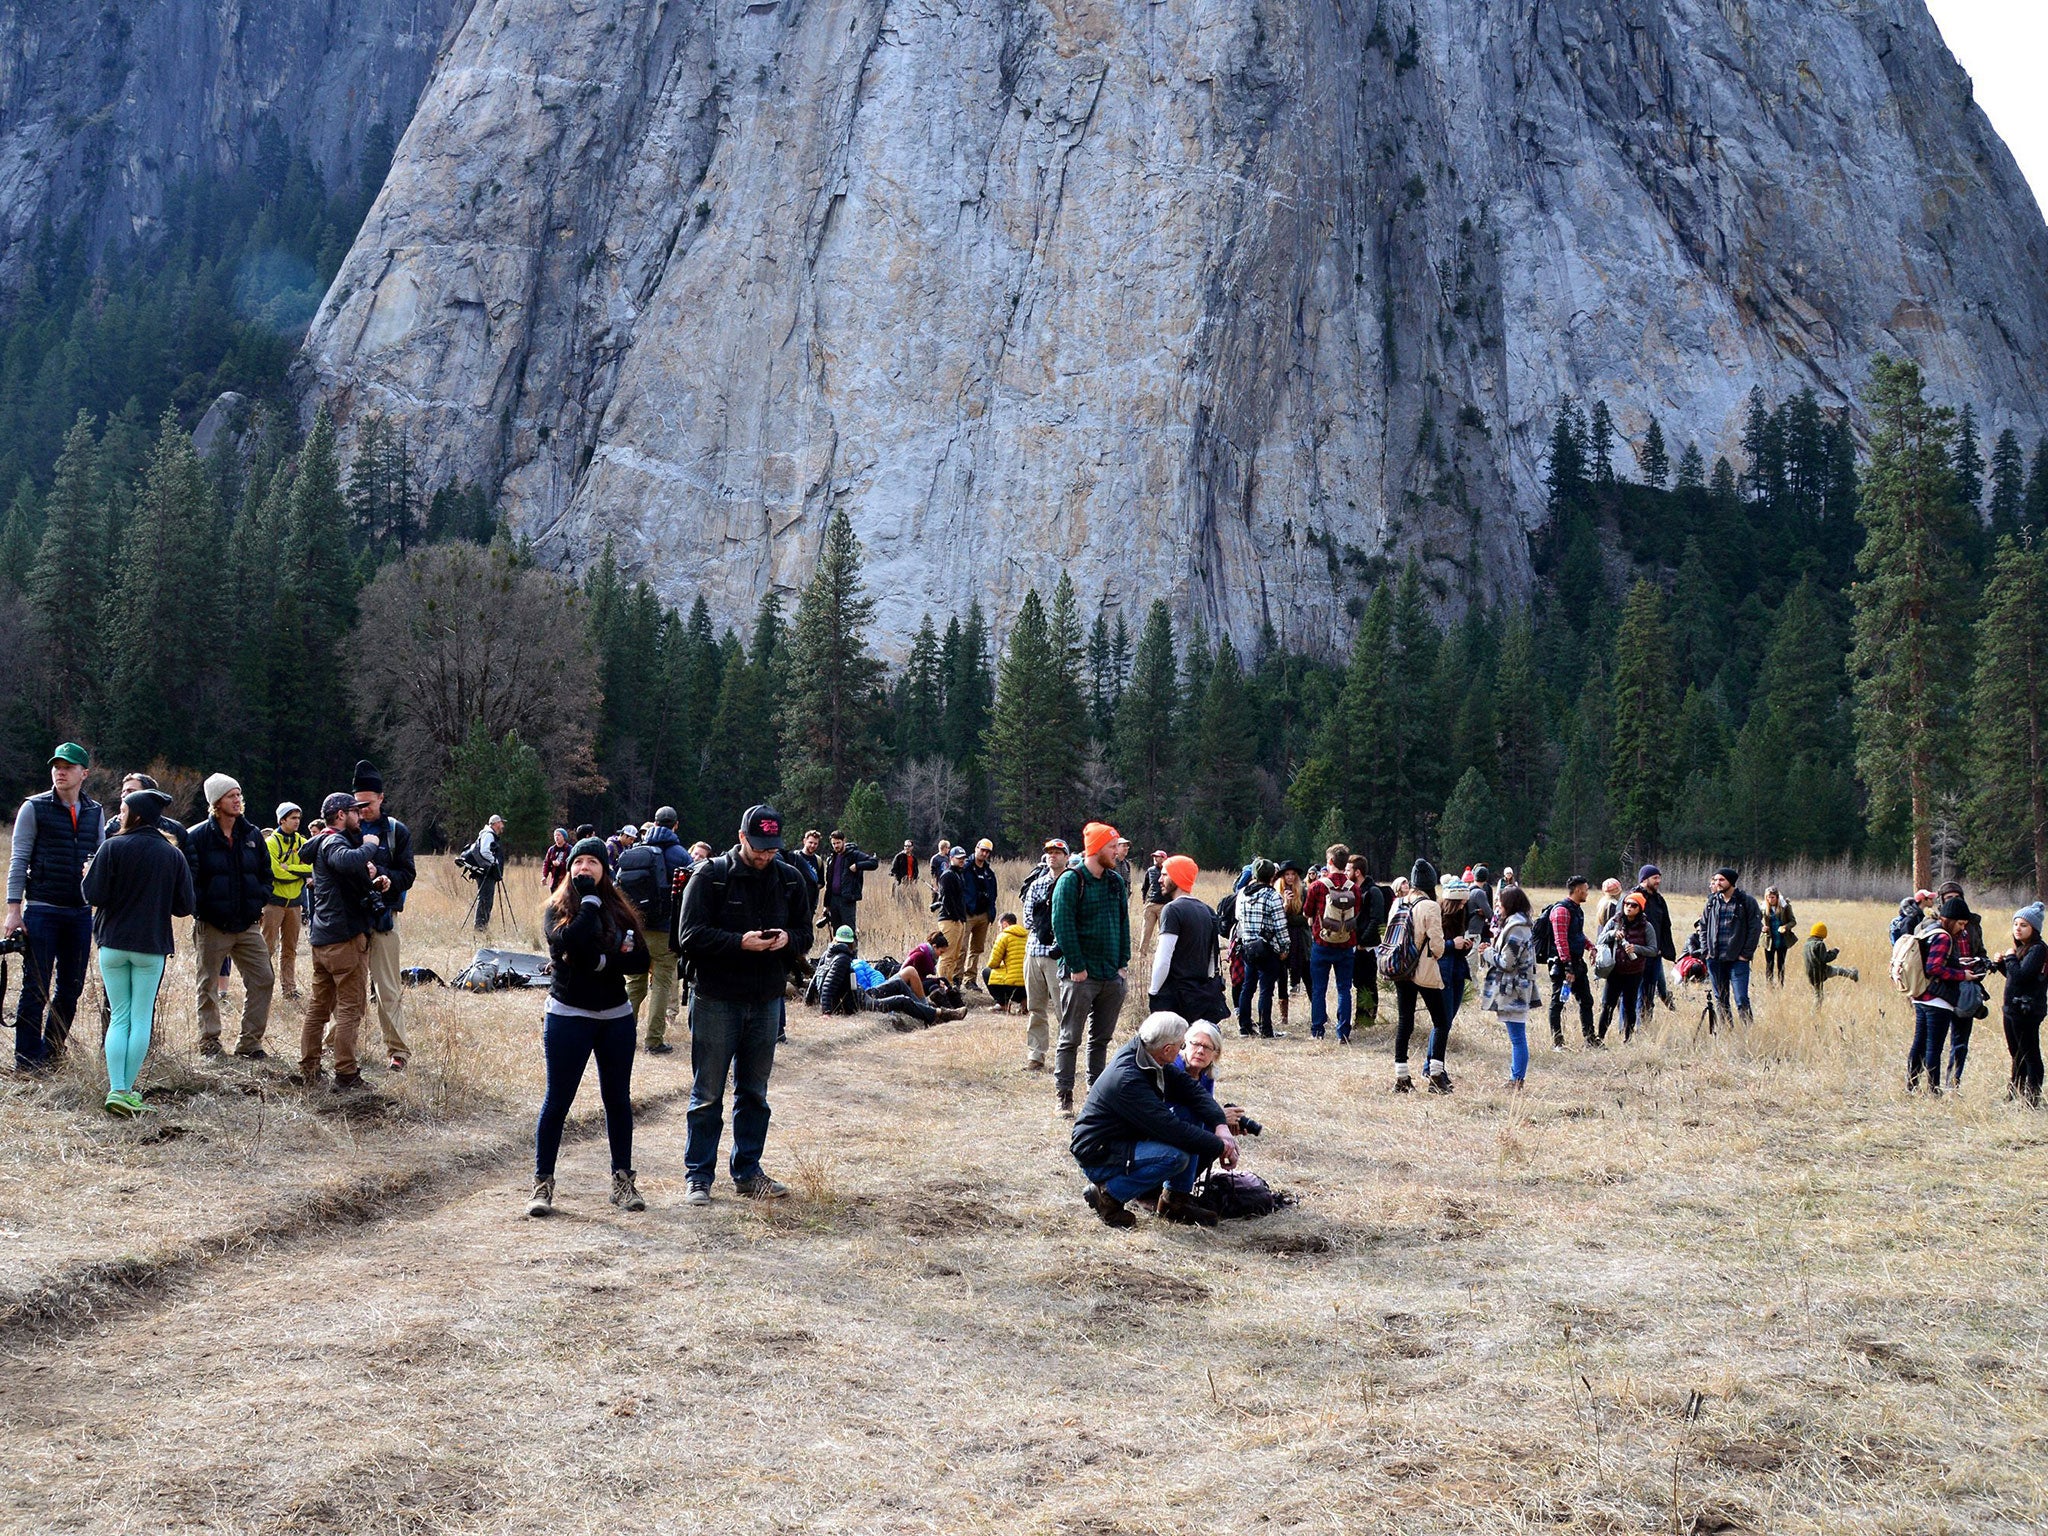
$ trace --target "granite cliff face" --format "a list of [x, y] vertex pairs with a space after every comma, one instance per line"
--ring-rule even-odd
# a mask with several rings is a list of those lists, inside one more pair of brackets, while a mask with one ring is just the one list
[[272, 119], [309, 151], [332, 185], [346, 178], [366, 131], [381, 118], [402, 128], [424, 88], [448, 30], [468, 0], [87, 0], [0, 0], [0, 293], [15, 287], [31, 243], [45, 222], [60, 235], [77, 224], [98, 250], [148, 234], [169, 183], [202, 167], [222, 168], [254, 155], [260, 124]]
[[428, 86], [387, 183], [307, 340], [309, 379], [346, 422], [376, 411], [409, 420], [431, 476], [487, 481], [548, 559], [580, 568], [606, 539], [673, 599], [703, 591], [722, 618], [740, 620], [765, 588], [802, 585], [830, 511], [844, 506], [867, 547], [885, 635], [980, 598], [1002, 615], [1059, 573], [1135, 615], [1158, 594], [1217, 629], [1330, 650], [1373, 581], [1413, 551], [1446, 601], [1527, 594], [1527, 526], [1540, 512], [1543, 437], [1561, 394], [1604, 397], [1632, 438], [1656, 415], [1675, 441], [1729, 449], [1750, 386], [1848, 400], [1879, 349], [1919, 358], [1939, 394], [2031, 435], [2048, 423], [2048, 229], [1917, 0], [956, 0], [476, 0]]

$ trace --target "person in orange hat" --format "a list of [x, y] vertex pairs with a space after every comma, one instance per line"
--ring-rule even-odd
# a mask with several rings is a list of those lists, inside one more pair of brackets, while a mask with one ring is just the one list
[[1165, 906], [1160, 919], [1157, 951], [1151, 964], [1149, 991], [1151, 1011], [1173, 1013], [1189, 1020], [1216, 1023], [1230, 1016], [1223, 978], [1217, 961], [1219, 924], [1214, 910], [1192, 894], [1199, 872], [1195, 860], [1182, 854], [1163, 860], [1165, 877], [1176, 894]]
[[1089, 1044], [1088, 1083], [1091, 1087], [1102, 1071], [1125, 994], [1124, 971], [1131, 953], [1127, 887], [1112, 863], [1120, 834], [1107, 823], [1089, 822], [1083, 830], [1084, 861], [1061, 876], [1053, 891], [1051, 915], [1055, 940], [1060, 951], [1061, 1023], [1055, 1054], [1055, 1086], [1061, 1115], [1071, 1116], [1079, 1041], [1085, 1026]]

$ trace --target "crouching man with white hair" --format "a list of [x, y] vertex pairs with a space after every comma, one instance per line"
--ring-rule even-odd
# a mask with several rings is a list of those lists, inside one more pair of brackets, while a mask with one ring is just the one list
[[[1157, 1196], [1157, 1212], [1162, 1218], [1187, 1224], [1214, 1225], [1215, 1217], [1188, 1198], [1199, 1167], [1213, 1160], [1230, 1169], [1238, 1160], [1238, 1145], [1223, 1109], [1175, 1062], [1189, 1031], [1188, 1021], [1175, 1013], [1153, 1012], [1094, 1082], [1072, 1132], [1071, 1149], [1089, 1182], [1084, 1198], [1107, 1225], [1123, 1228], [1136, 1224], [1126, 1201]], [[1190, 1111], [1191, 1119], [1175, 1113], [1177, 1107]]]

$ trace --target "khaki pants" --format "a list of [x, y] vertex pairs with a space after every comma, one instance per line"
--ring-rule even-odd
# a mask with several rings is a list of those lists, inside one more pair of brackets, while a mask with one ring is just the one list
[[1059, 1006], [1060, 990], [1057, 956], [1027, 954], [1025, 961], [1025, 995], [1029, 1018], [1026, 1034], [1027, 1064], [1033, 1067], [1043, 1066], [1051, 1041], [1051, 1023]]
[[395, 926], [387, 933], [368, 934], [368, 975], [374, 994], [383, 1047], [386, 1054], [403, 1062], [409, 1058], [410, 1050], [403, 1031], [403, 988], [401, 980], [401, 948], [397, 914], [393, 914]]
[[358, 1032], [367, 1008], [369, 938], [361, 935], [344, 942], [312, 947], [313, 972], [310, 1002], [302, 1023], [300, 1070], [302, 1080], [311, 1083], [321, 1069], [323, 1035], [331, 1018], [333, 1025], [331, 1041], [336, 1079], [351, 1077], [359, 1072], [356, 1050]]
[[968, 919], [964, 925], [967, 932], [967, 948], [972, 952], [964, 957], [966, 974], [978, 980], [986, 952], [989, 946], [988, 935], [993, 922], [989, 915], [979, 915]]
[[675, 957], [666, 934], [648, 933], [646, 939], [650, 960], [650, 971], [626, 977], [626, 992], [637, 1022], [645, 1021], [645, 1045], [652, 1047], [665, 1042], [669, 1011], [676, 988], [677, 971]]
[[1149, 955], [1152, 949], [1161, 917], [1165, 909], [1165, 904], [1148, 902], [1143, 906], [1141, 954]]
[[948, 940], [947, 948], [940, 960], [939, 974], [942, 979], [957, 983], [963, 971], [966, 961], [966, 948], [969, 925], [968, 921], [956, 921], [946, 920], [939, 925]]
[[301, 907], [296, 902], [289, 904], [266, 904], [260, 922], [266, 948], [285, 999], [296, 999], [299, 994], [296, 972], [302, 917]]
[[238, 1053], [258, 1050], [266, 1030], [275, 981], [260, 922], [238, 933], [227, 933], [195, 919], [193, 930], [199, 1032], [201, 1040], [221, 1040], [222, 1026], [218, 986], [223, 959], [231, 959], [246, 988], [239, 1037], [234, 1047]]

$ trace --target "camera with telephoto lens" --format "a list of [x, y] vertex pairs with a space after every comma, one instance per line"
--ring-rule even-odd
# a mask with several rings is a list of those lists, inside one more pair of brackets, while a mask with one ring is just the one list
[[12, 954], [26, 954], [29, 947], [25, 930], [0, 939], [0, 956]]
[[1256, 1137], [1262, 1135], [1263, 1125], [1237, 1106], [1226, 1106], [1233, 1108], [1239, 1108], [1239, 1119], [1237, 1131], [1242, 1134]]

